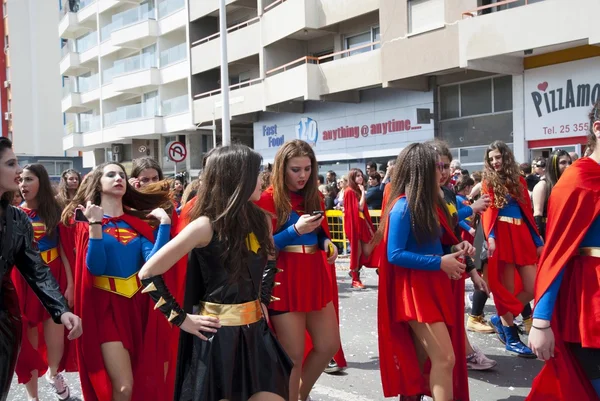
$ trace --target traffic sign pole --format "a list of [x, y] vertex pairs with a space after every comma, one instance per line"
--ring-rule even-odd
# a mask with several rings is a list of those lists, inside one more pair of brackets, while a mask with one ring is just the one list
[[220, 0], [219, 16], [220, 24], [221, 61], [221, 83], [222, 105], [222, 144], [225, 146], [230, 145], [231, 141], [230, 124], [229, 83], [227, 44], [227, 33], [226, 10], [226, 0]]

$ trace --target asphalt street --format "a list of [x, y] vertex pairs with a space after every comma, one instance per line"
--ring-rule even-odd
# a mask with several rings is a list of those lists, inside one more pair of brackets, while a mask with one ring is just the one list
[[[349, 367], [345, 372], [335, 375], [323, 374], [311, 394], [313, 401], [369, 401], [384, 400], [380, 379], [377, 336], [377, 287], [378, 277], [373, 269], [367, 269], [363, 274], [363, 282], [367, 287], [363, 290], [355, 290], [350, 287], [351, 281], [347, 273], [346, 262], [339, 263], [337, 275], [340, 293], [341, 332], [343, 345]], [[490, 401], [494, 400], [515, 401], [524, 400], [530, 388], [532, 379], [541, 368], [542, 362], [535, 360], [526, 360], [509, 355], [494, 335], [468, 333], [472, 343], [478, 346], [491, 358], [499, 362], [494, 370], [483, 372], [469, 372], [471, 401]], [[13, 385], [8, 401], [27, 401], [24, 386], [18, 384], [13, 379]], [[82, 400], [77, 374], [67, 374], [72, 392], [72, 400]], [[40, 379], [40, 401], [52, 401], [56, 399], [44, 379]], [[491, 316], [495, 310], [490, 300], [486, 308], [486, 315]], [[467, 289], [472, 290], [471, 282], [467, 280]]]

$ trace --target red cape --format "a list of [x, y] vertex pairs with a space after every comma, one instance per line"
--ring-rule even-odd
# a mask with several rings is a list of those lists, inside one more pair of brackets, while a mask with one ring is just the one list
[[344, 226], [344, 231], [350, 244], [350, 268], [358, 269], [363, 266], [370, 267], [376, 267], [371, 258], [365, 258], [363, 254], [359, 260], [358, 254], [361, 247], [360, 243], [361, 237], [361, 232], [366, 229], [363, 225], [366, 223], [373, 234], [375, 230], [365, 201], [363, 209], [364, 219], [361, 219], [359, 215], [359, 200], [355, 192], [351, 188], [347, 188], [344, 193], [344, 216], [343, 220]]
[[[523, 311], [523, 304], [514, 296], [523, 290], [521, 279], [519, 275], [515, 273], [515, 290], [513, 294], [506, 290], [500, 281], [498, 276], [490, 273], [488, 277], [492, 290], [498, 313], [501, 316], [508, 312], [512, 313], [514, 316], [518, 316]], [[499, 209], [494, 206], [494, 193], [485, 182], [482, 186], [482, 191], [490, 196], [491, 200], [491, 205], [482, 215], [482, 223], [486, 240], [489, 236], [494, 226], [499, 214]], [[533, 216], [533, 210], [530, 197], [528, 195], [527, 184], [524, 178], [520, 176], [520, 181], [522, 188], [524, 199], [518, 201], [522, 213], [528, 225], [533, 228], [534, 232], [539, 235]], [[494, 271], [497, 272], [499, 267], [498, 261], [497, 252], [488, 261], [488, 265], [490, 272]]]
[[[264, 210], [270, 213], [272, 217], [272, 227], [275, 232], [277, 225], [275, 205], [273, 195], [273, 187], [269, 186], [262, 194], [260, 199], [256, 204]], [[337, 281], [335, 264], [325, 264], [329, 267], [328, 272], [332, 287], [332, 295], [333, 303], [339, 326], [339, 294]], [[292, 210], [297, 211], [304, 211], [303, 202], [303, 197], [297, 194], [292, 192], [290, 198], [292, 205]], [[340, 348], [334, 358], [339, 367], [346, 367], [347, 363], [344, 355], [342, 346], [340, 344]], [[313, 347], [310, 335], [306, 331], [305, 338], [305, 358]], [[326, 235], [331, 238], [329, 227], [326, 218], [324, 218], [321, 227]], [[325, 210], [323, 198], [321, 200], [321, 210]], [[321, 252], [324, 258], [326, 259], [325, 253]]]
[[[566, 269], [551, 322], [556, 342], [555, 357], [546, 362], [541, 372], [534, 380], [528, 401], [553, 401], [584, 400], [595, 401], [599, 400], [588, 379], [581, 369], [577, 361], [561, 339], [559, 328], [564, 324], [564, 312], [570, 301], [563, 295], [564, 283], [574, 279], [571, 268], [573, 257], [591, 224], [600, 216], [600, 166], [591, 158], [582, 158], [577, 161], [564, 172], [551, 194], [548, 206], [548, 217], [546, 229], [546, 245], [541, 256], [535, 284], [535, 295], [536, 303], [563, 269]], [[591, 332], [591, 326], [599, 324], [593, 319], [581, 319], [580, 330]], [[600, 298], [597, 293], [595, 298]]]
[[[378, 323], [380, 370], [384, 397], [393, 397], [399, 395], [409, 396], [423, 394], [431, 394], [429, 387], [429, 362], [426, 366], [422, 374], [414, 346], [406, 346], [413, 343], [413, 338], [407, 322], [395, 322], [393, 316], [394, 302], [399, 302], [395, 290], [397, 284], [395, 271], [398, 267], [391, 264], [387, 259], [388, 228], [387, 230], [387, 217], [382, 220], [380, 224], [384, 224], [384, 238], [378, 246], [379, 264]], [[450, 331], [457, 362], [464, 359], [464, 326], [463, 322], [464, 306], [454, 305], [460, 318]], [[454, 398], [467, 401], [469, 397], [468, 392], [468, 380], [465, 363], [457, 363], [454, 370]], [[442, 210], [438, 209], [438, 219], [443, 230], [442, 241], [443, 245], [453, 245], [459, 242], [449, 225]], [[389, 191], [384, 191], [383, 216], [386, 208]], [[390, 206], [390, 210], [398, 200], [405, 195], [400, 195]], [[459, 295], [464, 301], [464, 293], [454, 295], [457, 300]]]
[[[86, 257], [89, 239], [88, 223], [76, 223], [76, 262], [74, 274], [74, 312], [82, 318], [82, 326], [85, 334], [76, 340], [77, 355], [82, 391], [86, 401], [110, 401], [112, 397], [112, 385], [104, 364], [101, 349], [101, 344], [98, 335], [102, 323], [99, 317], [95, 315], [95, 305], [109, 302], [108, 294], [103, 291], [92, 292], [93, 286], [93, 276], [88, 270], [86, 264]], [[160, 351], [165, 339], [159, 337], [159, 315], [153, 312], [152, 307], [149, 302], [150, 309], [146, 329], [146, 336], [139, 339], [139, 354], [143, 356], [143, 361], [139, 363], [143, 371], [135, 379], [132, 401], [139, 401], [151, 399], [164, 399], [164, 372], [162, 368], [164, 361]], [[152, 228], [145, 222], [130, 215], [125, 214], [118, 218], [128, 224], [141, 235], [150, 241], [154, 242], [154, 234]], [[163, 374], [157, 376], [156, 371]]]

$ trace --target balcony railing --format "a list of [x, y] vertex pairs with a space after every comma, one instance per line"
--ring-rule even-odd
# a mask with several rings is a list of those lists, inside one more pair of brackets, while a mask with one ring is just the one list
[[[230, 91], [245, 87], [251, 86], [262, 82], [264, 80], [261, 78], [251, 80], [247, 81], [236, 84], [229, 87]], [[206, 92], [194, 96], [194, 99], [198, 99], [215, 96], [215, 95], [219, 95], [221, 93], [221, 89], [218, 89]]]
[[264, 8], [264, 10], [265, 12], [270, 10], [286, 1], [287, 0], [276, 0], [276, 1], [270, 4]]
[[163, 18], [185, 7], [185, 0], [163, 0], [158, 3], [158, 19]]
[[123, 122], [136, 119], [153, 117], [157, 115], [156, 101], [148, 101], [148, 102], [125, 106], [121, 107], [114, 111], [105, 114], [104, 117], [105, 126], [109, 127], [110, 126]]
[[96, 131], [100, 129], [100, 125], [101, 119], [99, 115], [83, 114], [79, 114], [80, 122], [80, 132], [83, 133], [92, 131]]
[[112, 82], [115, 71], [115, 70], [114, 66], [111, 67], [102, 71], [102, 78], [103, 86]]
[[161, 51], [160, 56], [160, 64], [161, 68], [185, 59], [187, 58], [187, 48], [186, 43], [182, 43], [182, 44], [175, 46], [165, 50]]
[[65, 80], [64, 87], [63, 85], [62, 90], [63, 98], [64, 98], [73, 93], [77, 93], [76, 86], [69, 80]]
[[469, 18], [488, 13], [495, 11], [499, 11], [510, 8], [514, 8], [520, 6], [527, 5], [540, 2], [545, 0], [502, 0], [494, 3], [479, 7], [471, 11], [467, 11], [462, 13], [462, 18]]
[[[260, 17], [256, 17], [249, 20], [236, 25], [231, 27], [227, 29], [227, 33], [230, 33], [248, 26], [260, 21]], [[214, 34], [204, 38], [198, 40], [192, 43], [192, 47], [205, 43], [218, 38], [220, 37], [220, 32], [218, 32]]]
[[189, 97], [187, 94], [178, 97], [166, 100], [162, 102], [162, 116], [168, 116], [174, 114], [181, 113], [189, 111]]
[[77, 39], [76, 40], [75, 48], [78, 53], [82, 53], [92, 48], [97, 45], [97, 31], [93, 31]]
[[135, 8], [127, 10], [123, 12], [113, 15], [111, 24], [112, 28], [111, 32], [115, 30], [120, 29], [133, 24], [151, 19], [155, 19], [155, 11], [156, 9], [148, 4], [144, 4]]
[[79, 93], [84, 93], [93, 90], [97, 89], [99, 86], [99, 74], [97, 74], [87, 77], [78, 77], [77, 80], [79, 91]]
[[[73, 12], [77, 12], [92, 4], [96, 2], [96, 0], [80, 0], [80, 1], [77, 8], [72, 11]], [[63, 7], [59, 10], [59, 18], [62, 18], [67, 12], [71, 12], [67, 1]]]
[[155, 53], [146, 53], [138, 55], [115, 61], [112, 72], [113, 76], [124, 74], [140, 70], [145, 69], [153, 68], [157, 66], [157, 59]]

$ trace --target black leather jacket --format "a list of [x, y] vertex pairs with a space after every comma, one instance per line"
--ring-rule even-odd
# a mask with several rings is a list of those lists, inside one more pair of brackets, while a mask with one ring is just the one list
[[[0, 256], [0, 281], [10, 270], [11, 266], [16, 266], [28, 284], [33, 290], [55, 322], [61, 324], [60, 318], [62, 314], [69, 311], [66, 300], [63, 296], [56, 280], [42, 260], [36, 246], [33, 241], [33, 228], [26, 214], [21, 210], [3, 202], [0, 206], [2, 210], [2, 231], [0, 245], [0, 255], [7, 255], [5, 261]], [[7, 212], [10, 207], [12, 219], [12, 236], [7, 239]], [[0, 286], [0, 308], [2, 308], [2, 301], [4, 297], [2, 286]], [[5, 247], [9, 247], [7, 254]]]

